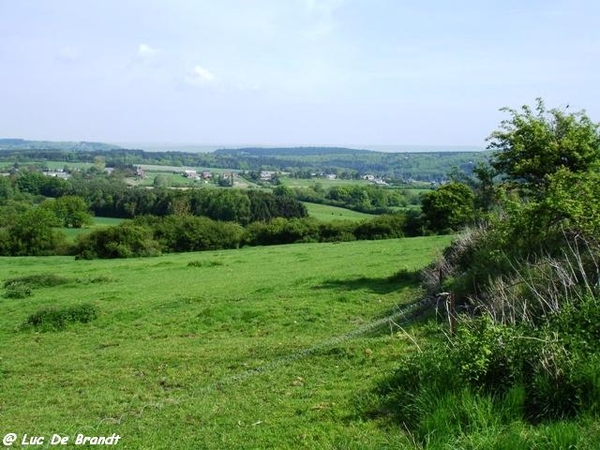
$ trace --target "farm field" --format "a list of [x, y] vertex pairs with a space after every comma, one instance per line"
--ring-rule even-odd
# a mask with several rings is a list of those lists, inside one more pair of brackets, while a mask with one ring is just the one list
[[[53, 170], [58, 169], [62, 169], [66, 167], [73, 169], [86, 169], [94, 165], [91, 163], [77, 162], [55, 161], [28, 161], [26, 162], [19, 162], [20, 165], [26, 167], [30, 165], [35, 166], [33, 165], [45, 166], [49, 169]], [[16, 163], [13, 161], [0, 161], [0, 168], [12, 167]]]
[[[363, 405], [372, 401], [376, 384], [397, 366], [397, 359], [411, 343], [403, 332], [387, 324], [363, 334], [355, 332], [420, 297], [420, 290], [395, 273], [418, 269], [432, 260], [452, 240], [448, 235], [410, 239], [326, 244], [303, 244], [179, 254], [144, 259], [77, 261], [69, 257], [26, 257], [0, 258], [0, 280], [43, 274], [62, 275], [66, 284], [37, 288], [26, 298], [0, 298], [0, 434], [11, 432], [40, 436], [85, 434], [92, 436], [121, 435], [120, 448], [393, 448], [412, 447], [399, 426], [364, 414]], [[98, 317], [89, 323], [71, 324], [59, 331], [37, 330], [23, 325], [29, 316], [45, 307], [66, 308], [85, 304], [97, 311]]]
[[303, 188], [312, 187], [316, 184], [321, 186], [326, 189], [336, 186], [363, 185], [371, 185], [371, 182], [364, 180], [349, 180], [337, 179], [331, 180], [324, 178], [313, 178], [309, 179], [293, 178], [281, 176], [279, 179], [282, 185], [292, 188], [298, 187]]
[[313, 217], [321, 221], [345, 220], [360, 221], [358, 220], [372, 219], [376, 215], [362, 213], [344, 208], [308, 202], [303, 202], [306, 207], [310, 217]]

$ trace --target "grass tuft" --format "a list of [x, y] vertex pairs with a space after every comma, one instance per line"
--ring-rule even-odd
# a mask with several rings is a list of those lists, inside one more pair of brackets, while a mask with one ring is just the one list
[[96, 307], [90, 304], [84, 304], [75, 306], [59, 308], [53, 307], [49, 307], [43, 308], [28, 316], [23, 327], [32, 327], [39, 331], [59, 331], [65, 329], [69, 324], [76, 323], [87, 323], [97, 318], [98, 312]]
[[12, 278], [5, 280], [3, 285], [5, 289], [16, 283], [20, 283], [27, 286], [32, 289], [44, 287], [52, 287], [69, 283], [71, 280], [63, 276], [55, 274], [46, 273], [44, 274], [35, 274]]
[[20, 299], [28, 297], [32, 295], [32, 291], [30, 287], [26, 284], [18, 281], [14, 281], [5, 286], [5, 290], [4, 297], [14, 299]]

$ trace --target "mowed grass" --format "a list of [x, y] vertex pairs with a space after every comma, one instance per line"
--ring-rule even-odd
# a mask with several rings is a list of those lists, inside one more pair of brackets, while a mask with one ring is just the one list
[[322, 221], [345, 220], [359, 221], [362, 220], [371, 219], [375, 217], [374, 215], [362, 213], [343, 208], [327, 205], [307, 202], [303, 202], [310, 216]]
[[[32, 296], [22, 299], [0, 298], [0, 436], [9, 432], [39, 436], [64, 435], [121, 435], [120, 447], [132, 449], [195, 448], [410, 448], [410, 443], [400, 426], [363, 415], [363, 404], [372, 404], [373, 388], [395, 368], [399, 357], [411, 344], [405, 334], [387, 325], [376, 332], [353, 336], [348, 334], [420, 297], [420, 290], [392, 276], [401, 270], [415, 270], [427, 264], [451, 241], [449, 236], [382, 241], [364, 241], [336, 244], [305, 244], [170, 255], [147, 259], [76, 261], [68, 257], [0, 258], [0, 280], [39, 274], [59, 274], [69, 279], [66, 284], [34, 288]], [[99, 316], [91, 322], [73, 324], [61, 331], [38, 332], [21, 326], [29, 316], [44, 307], [68, 308], [85, 304], [95, 306]]]

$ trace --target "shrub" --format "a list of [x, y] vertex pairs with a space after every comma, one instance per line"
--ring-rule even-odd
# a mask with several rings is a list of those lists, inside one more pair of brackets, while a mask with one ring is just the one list
[[74, 323], [87, 323], [97, 318], [98, 312], [97, 308], [93, 305], [89, 304], [83, 304], [75, 306], [61, 308], [51, 307], [43, 308], [28, 316], [24, 324], [25, 327], [32, 327], [38, 330], [45, 331], [56, 331], [65, 329], [67, 325]]
[[35, 274], [12, 278], [4, 281], [4, 287], [6, 288], [10, 285], [17, 283], [21, 283], [26, 285], [32, 288], [51, 287], [69, 283], [70, 281], [69, 279], [63, 276], [51, 273], [47, 273], [45, 274]]
[[20, 299], [25, 298], [32, 295], [32, 291], [30, 287], [26, 284], [21, 282], [14, 282], [7, 284], [5, 281], [5, 291], [4, 296], [5, 298]]
[[206, 261], [198, 260], [192, 260], [194, 261], [190, 261], [187, 265], [189, 267], [211, 267], [222, 266], [224, 262], [217, 260]]
[[403, 214], [396, 214], [392, 215], [382, 215], [366, 221], [361, 222], [356, 228], [354, 232], [357, 239], [362, 240], [370, 240], [387, 239], [400, 238], [404, 237], [404, 231], [403, 231], [406, 219]]
[[158, 243], [153, 239], [151, 229], [144, 227], [126, 223], [116, 226], [97, 229], [88, 234], [78, 236], [78, 240], [76, 246], [76, 258], [81, 259], [104, 258], [121, 258], [151, 256], [155, 256], [160, 253]]
[[155, 239], [160, 242], [165, 250], [171, 252], [183, 252], [209, 250], [236, 248], [240, 245], [243, 229], [240, 225], [233, 223], [216, 221], [206, 217], [186, 216], [182, 217], [171, 216], [163, 218], [145, 219], [151, 221]]

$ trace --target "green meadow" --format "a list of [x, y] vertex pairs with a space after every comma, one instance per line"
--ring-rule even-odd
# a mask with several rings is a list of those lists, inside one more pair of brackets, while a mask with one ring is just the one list
[[283, 176], [279, 178], [282, 185], [292, 188], [304, 188], [313, 187], [319, 184], [322, 188], [327, 189], [336, 186], [367, 185], [371, 185], [370, 181], [362, 180], [354, 180], [318, 178], [305, 179], [299, 178], [292, 178]]
[[303, 202], [307, 209], [309, 216], [317, 219], [321, 221], [346, 220], [358, 221], [363, 220], [375, 218], [375, 215], [358, 212], [343, 208], [327, 205], [307, 202]]
[[73, 242], [79, 234], [86, 233], [96, 228], [101, 227], [118, 225], [120, 223], [125, 219], [118, 218], [102, 217], [93, 217], [93, 221], [92, 225], [80, 228], [74, 228], [62, 227], [57, 229], [66, 234], [68, 241]]
[[[368, 449], [413, 447], [399, 424], [365, 413], [364, 405], [373, 403], [376, 385], [397, 367], [399, 356], [413, 346], [398, 318], [375, 329], [368, 324], [397, 312], [402, 306], [419, 299], [422, 293], [408, 275], [432, 261], [452, 239], [447, 236], [326, 244], [302, 244], [180, 254], [141, 259], [77, 261], [70, 257], [26, 257], [0, 258], [0, 280], [31, 286], [28, 297], [18, 298], [0, 297], [0, 437], [10, 432], [47, 437], [55, 433], [74, 438], [79, 433], [94, 436], [121, 435], [118, 447], [134, 449], [193, 448], [345, 448]], [[72, 311], [91, 311], [86, 320]], [[51, 321], [62, 313], [65, 323]]]

